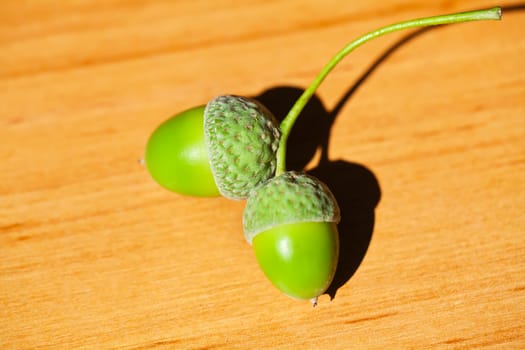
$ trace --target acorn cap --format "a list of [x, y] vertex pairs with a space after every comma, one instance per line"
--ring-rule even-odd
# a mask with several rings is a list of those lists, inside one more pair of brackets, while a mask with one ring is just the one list
[[211, 170], [220, 193], [224, 196], [233, 199], [243, 199], [247, 197], [252, 189], [264, 182], [274, 174], [276, 166], [276, 153], [278, 148], [280, 133], [278, 124], [272, 113], [265, 107], [255, 100], [239, 96], [228, 95], [216, 97], [207, 104], [204, 114], [205, 139], [210, 161]]
[[269, 180], [263, 185], [255, 189], [248, 199], [243, 215], [243, 227], [246, 240], [251, 244], [254, 237], [258, 234], [279, 225], [303, 222], [331, 222], [338, 223], [340, 219], [340, 211], [336, 199], [326, 185], [315, 177], [302, 173], [290, 171], [284, 173]]

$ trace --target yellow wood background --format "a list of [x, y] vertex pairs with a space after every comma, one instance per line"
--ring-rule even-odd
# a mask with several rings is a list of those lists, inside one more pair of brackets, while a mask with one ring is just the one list
[[[511, 1], [436, 1], [394, 0], [373, 2], [328, 0], [193, 1], [5, 1], [0, 6], [0, 349], [260, 349], [525, 348], [525, 4]], [[360, 48], [335, 69], [316, 94], [319, 118], [335, 117], [328, 142], [330, 163], [325, 164], [326, 181], [337, 182], [337, 196], [345, 210], [342, 255], [337, 283], [316, 308], [278, 293], [262, 275], [249, 245], [243, 240], [241, 219], [244, 202], [183, 197], [161, 189], [138, 163], [151, 130], [171, 115], [225, 93], [265, 97], [274, 108], [308, 85], [328, 59], [349, 40], [377, 27], [405, 19], [494, 6], [506, 6], [502, 22], [479, 22], [436, 28], [407, 37], [409, 32], [391, 34]], [[319, 119], [311, 118], [294, 144], [315, 142]], [[305, 149], [309, 168], [316, 167], [319, 155]]]

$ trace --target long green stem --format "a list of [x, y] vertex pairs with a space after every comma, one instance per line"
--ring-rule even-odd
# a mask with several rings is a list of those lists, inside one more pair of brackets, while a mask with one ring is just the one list
[[301, 112], [309, 100], [326, 77], [338, 63], [352, 51], [363, 44], [368, 41], [386, 34], [401, 30], [418, 27], [433, 26], [471, 21], [486, 20], [501, 20], [501, 7], [495, 7], [490, 9], [465, 12], [430, 17], [410, 20], [386, 26], [373, 31], [366, 34], [349, 43], [332, 58], [321, 71], [308, 88], [303, 93], [296, 102], [280, 125], [281, 133], [281, 137], [277, 154], [277, 165], [276, 174], [278, 175], [286, 171], [286, 148], [288, 137], [295, 122]]

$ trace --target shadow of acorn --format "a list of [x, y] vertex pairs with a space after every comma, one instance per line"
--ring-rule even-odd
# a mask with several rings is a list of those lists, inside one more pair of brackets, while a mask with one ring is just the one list
[[380, 200], [381, 194], [379, 184], [375, 176], [369, 169], [362, 165], [341, 160], [324, 162], [307, 172], [318, 178], [328, 186], [337, 200], [341, 211], [341, 220], [338, 226], [340, 245], [340, 254], [336, 273], [331, 285], [326, 292], [333, 299], [338, 289], [344, 285], [354, 275], [364, 258], [372, 238], [375, 220], [375, 209]]
[[[375, 176], [369, 169], [362, 165], [342, 160], [332, 161], [325, 158], [330, 129], [336, 115], [327, 111], [319, 98], [314, 95], [302, 112], [295, 125], [290, 135], [287, 152], [287, 168], [292, 169], [304, 169], [313, 157], [318, 149], [322, 146], [323, 156], [319, 164], [307, 172], [322, 181], [329, 187], [338, 202], [341, 212], [341, 220], [338, 226], [340, 246], [340, 253], [336, 273], [331, 285], [326, 292], [333, 299], [337, 290], [345, 284], [357, 270], [363, 260], [371, 240], [375, 221], [375, 215], [374, 211], [380, 199], [380, 186]], [[268, 90], [255, 98], [265, 105], [276, 117], [281, 122], [294, 103], [302, 93], [303, 89], [292, 87], [277, 87]]]

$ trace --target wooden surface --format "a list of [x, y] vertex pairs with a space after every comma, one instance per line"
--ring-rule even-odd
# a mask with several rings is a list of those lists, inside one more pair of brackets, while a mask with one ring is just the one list
[[[0, 349], [254, 349], [525, 348], [525, 12], [523, 4], [507, 1], [402, 1], [364, 2], [284, 0], [270, 1], [6, 1], [0, 3]], [[292, 156], [295, 167], [307, 166], [333, 187], [343, 210], [342, 254], [336, 282], [316, 307], [285, 297], [272, 287], [262, 274], [242, 233], [241, 218], [244, 202], [183, 197], [160, 189], [138, 163], [151, 130], [170, 115], [226, 93], [260, 97], [278, 114], [300, 90], [305, 88], [328, 59], [348, 41], [374, 28], [400, 20], [498, 5], [511, 6], [501, 22], [467, 23], [424, 31], [407, 38], [408, 32], [383, 37], [357, 50], [334, 71], [316, 94], [315, 116], [306, 114], [294, 142], [305, 156]], [[331, 126], [329, 162], [317, 167], [315, 146], [323, 141], [318, 132]]]

